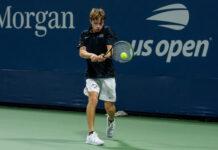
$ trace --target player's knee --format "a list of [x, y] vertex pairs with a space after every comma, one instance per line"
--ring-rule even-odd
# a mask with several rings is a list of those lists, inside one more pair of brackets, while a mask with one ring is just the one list
[[90, 97], [89, 100], [89, 104], [96, 105], [98, 103], [98, 99], [95, 97]]
[[105, 108], [107, 112], [107, 113], [111, 114], [115, 113], [115, 107], [113, 103], [106, 102], [105, 104]]
[[107, 112], [109, 116], [114, 115], [115, 114], [115, 110], [113, 109], [109, 110]]
[[90, 92], [89, 95], [89, 104], [96, 105], [98, 102], [98, 93], [94, 92]]

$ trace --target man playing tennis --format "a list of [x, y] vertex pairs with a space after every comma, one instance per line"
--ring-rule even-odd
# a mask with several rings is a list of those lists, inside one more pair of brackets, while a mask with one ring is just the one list
[[88, 98], [88, 102], [86, 110], [89, 132], [89, 133], [86, 139], [86, 144], [99, 145], [103, 145], [104, 143], [98, 136], [94, 129], [94, 123], [96, 107], [98, 102], [98, 98], [104, 102], [105, 109], [108, 115], [106, 125], [106, 135], [109, 137], [113, 137], [114, 133], [115, 123], [114, 117], [116, 109], [115, 108], [116, 94], [115, 71], [111, 59], [105, 59], [111, 55], [109, 52], [105, 57], [104, 55], [107, 51], [111, 49], [113, 44], [117, 41], [117, 39], [113, 31], [108, 26], [104, 26], [104, 21], [106, 17], [104, 10], [102, 9], [93, 8], [90, 13], [90, 19], [91, 27], [87, 30], [83, 31], [81, 34], [80, 40], [78, 45], [80, 57], [84, 58], [87, 62], [86, 81], [86, 86], [84, 89], [84, 93]]

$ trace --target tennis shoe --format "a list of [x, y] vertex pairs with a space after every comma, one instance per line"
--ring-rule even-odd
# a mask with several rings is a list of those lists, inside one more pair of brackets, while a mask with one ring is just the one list
[[93, 134], [87, 136], [86, 140], [86, 144], [97, 145], [95, 146], [99, 145], [103, 145], [104, 143], [104, 141], [103, 141], [99, 138], [97, 133], [95, 132], [91, 133]]
[[109, 121], [109, 115], [107, 118], [106, 125], [107, 123], [106, 132], [106, 136], [110, 138], [113, 137], [115, 128], [115, 120], [112, 122]]

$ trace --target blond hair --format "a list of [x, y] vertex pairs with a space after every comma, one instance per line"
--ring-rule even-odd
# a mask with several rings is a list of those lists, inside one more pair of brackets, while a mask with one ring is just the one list
[[96, 20], [101, 19], [99, 20], [104, 21], [106, 19], [106, 15], [103, 9], [99, 8], [93, 8], [90, 13], [90, 20]]

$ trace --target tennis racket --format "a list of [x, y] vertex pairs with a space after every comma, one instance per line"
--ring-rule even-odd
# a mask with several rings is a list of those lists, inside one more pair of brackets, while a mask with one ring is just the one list
[[[116, 61], [122, 63], [126, 63], [132, 60], [133, 56], [134, 56], [134, 52], [132, 47], [129, 42], [123, 41], [119, 41], [113, 44], [111, 49], [107, 51], [103, 57], [115, 60]], [[111, 53], [110, 57], [105, 57], [105, 56], [110, 53]]]

